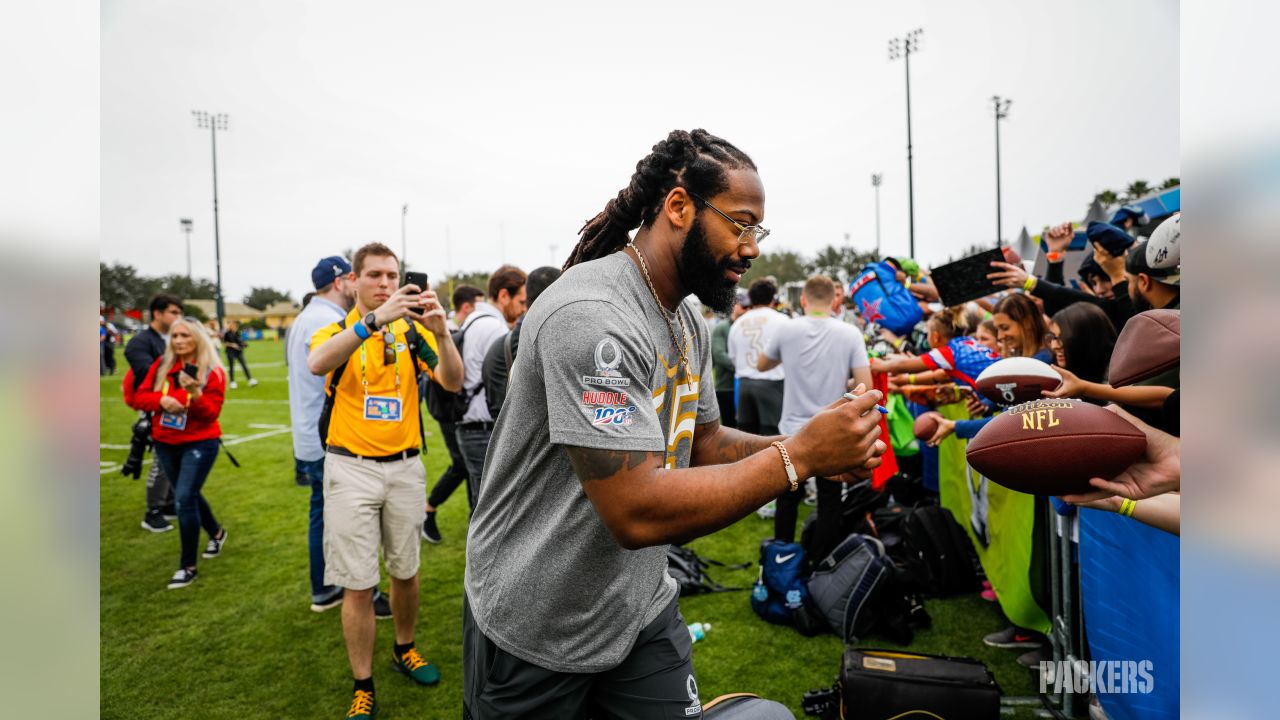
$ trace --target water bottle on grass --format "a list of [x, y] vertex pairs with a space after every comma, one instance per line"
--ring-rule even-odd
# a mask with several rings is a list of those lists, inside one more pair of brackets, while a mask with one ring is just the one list
[[695, 643], [704, 638], [706, 634], [711, 628], [711, 623], [706, 623], [696, 622], [688, 625], [688, 630], [691, 637], [691, 642]]

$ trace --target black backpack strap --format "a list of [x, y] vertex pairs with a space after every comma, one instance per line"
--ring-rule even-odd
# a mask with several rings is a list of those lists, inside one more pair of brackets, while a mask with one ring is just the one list
[[[411, 362], [415, 371], [415, 378], [420, 378], [416, 363], [418, 358], [419, 345], [422, 341], [421, 335], [417, 332], [415, 323], [411, 318], [408, 322], [408, 329], [406, 336]], [[419, 405], [417, 414], [420, 434], [421, 450], [425, 452], [427, 448], [425, 441], [425, 429], [421, 404], [423, 399], [419, 396], [415, 402]], [[415, 382], [415, 389], [421, 386]]]
[[[463, 407], [468, 407], [473, 398], [481, 392], [484, 388], [484, 381], [482, 377], [480, 382], [473, 391], [468, 392], [465, 386], [466, 379], [464, 374], [463, 385], [456, 394], [460, 397]], [[498, 321], [498, 316], [486, 315], [474, 315], [465, 322], [463, 327], [459, 330], [462, 340], [465, 340], [465, 334], [478, 320], [485, 317], [490, 317]], [[462, 354], [461, 346], [459, 349], [459, 357], [463, 364], [465, 373], [465, 358]]]
[[[321, 436], [321, 444], [327, 448], [328, 425], [331, 417], [338, 384], [349, 361], [343, 361], [332, 373], [324, 403], [322, 408], [318, 430]], [[337, 322], [340, 332], [346, 328], [346, 318], [345, 316]]]

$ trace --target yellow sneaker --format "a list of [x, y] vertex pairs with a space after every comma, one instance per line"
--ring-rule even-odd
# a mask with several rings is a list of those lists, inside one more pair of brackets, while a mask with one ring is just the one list
[[407, 675], [420, 685], [433, 685], [439, 682], [440, 674], [437, 667], [423, 658], [415, 648], [411, 648], [398, 658], [393, 652], [392, 668]]
[[346, 718], [350, 719], [365, 720], [371, 720], [377, 716], [378, 708], [374, 693], [361, 690], [355, 690], [352, 703]]

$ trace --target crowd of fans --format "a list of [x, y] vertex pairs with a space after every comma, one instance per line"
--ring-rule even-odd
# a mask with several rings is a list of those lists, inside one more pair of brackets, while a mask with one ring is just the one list
[[[315, 291], [288, 333], [289, 390], [297, 482], [311, 486], [309, 538], [311, 610], [339, 607], [354, 684], [349, 717], [372, 717], [378, 710], [372, 672], [375, 617], [394, 619], [393, 667], [424, 686], [438, 683], [440, 670], [417, 650], [419, 540], [441, 541], [437, 510], [464, 481], [471, 510], [465, 627], [467, 706], [476, 717], [501, 716], [515, 689], [562, 682], [567, 696], [537, 700], [610, 706], [609, 693], [657, 693], [605, 671], [609, 665], [647, 669], [659, 644], [685, 632], [674, 598], [645, 584], [662, 572], [664, 545], [711, 532], [756, 508], [773, 518], [772, 537], [792, 541], [802, 500], [816, 504], [815, 548], [818, 559], [845, 537], [840, 506], [851, 479], [868, 477], [888, 449], [874, 405], [897, 393], [915, 416], [941, 404], [963, 406], [964, 417], [941, 419], [920, 455], [954, 437], [972, 438], [1000, 409], [978, 393], [974, 378], [1001, 357], [1033, 358], [1055, 367], [1064, 383], [1052, 396], [1109, 404], [1149, 435], [1149, 456], [1118, 477], [1094, 480], [1095, 492], [1061, 499], [1061, 514], [1085, 506], [1178, 533], [1177, 370], [1136, 387], [1108, 385], [1110, 353], [1127, 322], [1146, 309], [1178, 309], [1180, 261], [1176, 215], [1139, 241], [1143, 225], [1127, 211], [1085, 230], [1093, 248], [1080, 267], [1078, 288], [1064, 282], [1063, 261], [1075, 231], [1068, 222], [1045, 232], [1046, 272], [1031, 276], [1023, 263], [993, 262], [989, 279], [1004, 290], [955, 307], [943, 307], [929, 273], [909, 258], [887, 258], [871, 270], [910, 295], [921, 321], [895, 332], [882, 324], [876, 307], [858, 302], [859, 283], [816, 274], [805, 282], [797, 308], [783, 306], [771, 278], [733, 290], [749, 262], [717, 261], [714, 246], [756, 247], [769, 233], [757, 224], [764, 205], [750, 159], [725, 141], [697, 131], [673, 135], [636, 169], [665, 180], [630, 185], [588, 226], [566, 269], [499, 267], [484, 289], [461, 284], [452, 291], [452, 318], [429, 286], [407, 282], [395, 252], [375, 242], [346, 257], [323, 257], [310, 274]], [[144, 529], [163, 532], [177, 518], [182, 554], [167, 587], [182, 588], [196, 581], [199, 531], [209, 535], [202, 557], [217, 558], [228, 540], [202, 490], [220, 447], [219, 414], [237, 362], [253, 386], [239, 332], [230, 324], [220, 338], [182, 313], [181, 299], [160, 295], [150, 305], [151, 322], [126, 348], [125, 398], [154, 442]], [[424, 405], [442, 428], [451, 462], [430, 491], [420, 458]], [[902, 461], [893, 488], [938, 494], [936, 461]], [[1032, 629], [1014, 627], [985, 639], [990, 645], [1031, 649], [1026, 664], [1043, 659], [1046, 639]], [[685, 162], [692, 178], [720, 176], [706, 196], [739, 202], [725, 209], [669, 180]], [[547, 612], [505, 602], [508, 584], [552, 578], [528, 595]], [[741, 478], [694, 474], [683, 489], [661, 484], [682, 471], [717, 470], [732, 462]], [[594, 629], [591, 642], [556, 635], [564, 622]], [[504, 687], [494, 686], [476, 664], [504, 663]], [[693, 674], [686, 658], [651, 679]], [[663, 242], [686, 239], [693, 249], [662, 253]], [[615, 609], [582, 611], [583, 595]], [[391, 577], [387, 596], [379, 590], [381, 560]], [[705, 315], [687, 309], [690, 292], [704, 302]], [[103, 324], [104, 368], [112, 332]], [[214, 345], [220, 339], [228, 358], [225, 370]]]
[[[821, 275], [808, 278], [798, 308], [781, 303], [773, 278], [756, 279], [727, 316], [710, 314], [721, 422], [749, 423], [754, 432], [793, 431], [842, 389], [883, 376], [888, 392], [904, 398], [913, 418], [944, 405], [961, 403], [965, 419], [938, 416], [933, 434], [920, 440], [921, 459], [899, 458], [900, 473], [893, 486], [908, 495], [938, 493], [937, 447], [952, 435], [970, 440], [1002, 410], [979, 392], [975, 379], [1000, 358], [1025, 357], [1045, 362], [1063, 378], [1061, 388], [1043, 393], [1047, 398], [1075, 398], [1110, 407], [1148, 435], [1148, 456], [1118, 477], [1093, 479], [1093, 493], [1051, 499], [1057, 512], [1074, 520], [1076, 506], [1117, 513], [1175, 535], [1179, 533], [1178, 357], [1169, 358], [1174, 369], [1137, 383], [1114, 388], [1107, 377], [1117, 339], [1133, 316], [1149, 310], [1179, 310], [1180, 293], [1180, 216], [1138, 225], [1135, 209], [1125, 206], [1109, 223], [1089, 222], [1078, 290], [1063, 283], [1064, 259], [1075, 232], [1070, 222], [1048, 229], [1042, 238], [1046, 269], [1042, 276], [1031, 275], [1024, 263], [994, 262], [988, 278], [1003, 290], [961, 305], [943, 307], [929, 274], [908, 258], [887, 258], [881, 264], [917, 302], [923, 319], [903, 337], [867, 318], [879, 309], [855, 302], [852, 290], [842, 304], [842, 283]], [[849, 531], [839, 526], [841, 484], [818, 478], [810, 481], [807, 503], [817, 504], [816, 553], [820, 558]], [[1014, 625], [984, 638], [986, 645], [1025, 651], [1017, 660], [1029, 668], [1051, 659], [1050, 639], [1039, 631]], [[795, 502], [785, 493], [776, 504], [774, 538], [790, 543], [795, 536]], [[830, 346], [842, 325], [857, 328], [852, 358]], [[805, 400], [829, 369], [834, 373], [821, 392]], [[989, 530], [985, 518], [972, 524], [980, 542]], [[996, 601], [999, 595], [986, 583], [983, 598]], [[760, 509], [762, 517], [775, 512], [774, 502]], [[1106, 717], [1093, 697], [1093, 717]], [[1049, 571], [1046, 567], [1028, 568], [1029, 573]], [[1138, 237], [1140, 228], [1151, 232], [1151, 237]]]

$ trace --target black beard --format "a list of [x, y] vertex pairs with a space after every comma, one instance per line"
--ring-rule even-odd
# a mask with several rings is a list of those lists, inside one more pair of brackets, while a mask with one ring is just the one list
[[1135, 314], [1144, 312], [1154, 308], [1144, 295], [1138, 290], [1136, 286], [1131, 286], [1131, 300]]
[[696, 296], [703, 305], [721, 313], [729, 313], [735, 300], [736, 284], [725, 277], [725, 270], [744, 271], [750, 266], [750, 261], [745, 261], [740, 265], [736, 264], [731, 256], [718, 261], [711, 251], [699, 218], [694, 220], [681, 250], [677, 268], [680, 281], [686, 290]]

